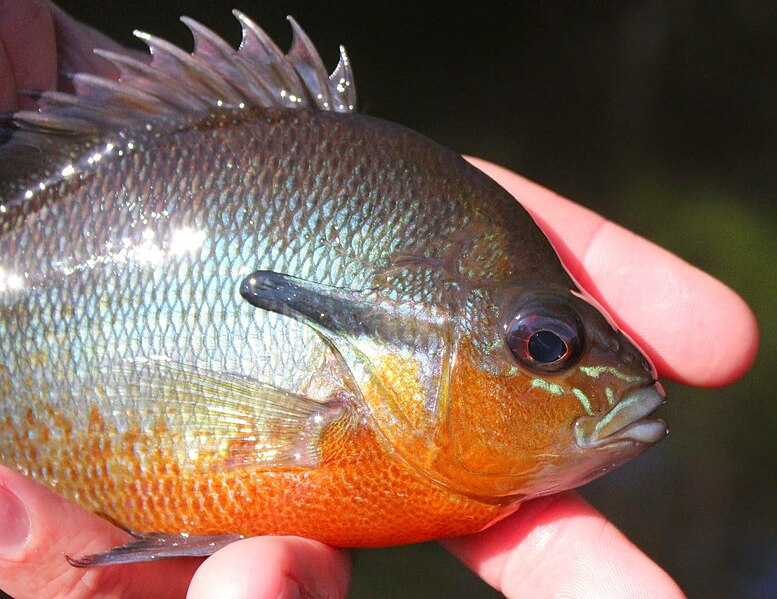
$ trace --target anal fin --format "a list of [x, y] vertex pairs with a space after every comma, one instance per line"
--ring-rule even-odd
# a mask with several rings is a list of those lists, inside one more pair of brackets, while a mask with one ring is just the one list
[[246, 537], [238, 534], [210, 535], [167, 534], [163, 533], [139, 534], [132, 533], [135, 538], [124, 545], [118, 546], [101, 553], [91, 554], [74, 558], [66, 556], [67, 561], [73, 566], [78, 568], [116, 565], [183, 557], [203, 557], [208, 556], [225, 546]]

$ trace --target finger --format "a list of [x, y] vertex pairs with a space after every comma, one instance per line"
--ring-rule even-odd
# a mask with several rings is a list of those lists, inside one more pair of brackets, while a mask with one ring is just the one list
[[667, 251], [588, 210], [561, 197], [505, 169], [478, 159], [472, 159], [473, 163], [502, 185], [526, 207], [551, 241], [574, 278], [616, 318], [624, 330], [650, 355], [661, 374], [691, 385], [716, 386], [733, 382], [747, 371], [755, 358], [758, 342], [757, 325], [753, 313], [737, 294], [720, 282]]
[[446, 540], [443, 544], [486, 582], [509, 597], [573, 597], [578, 599], [679, 598], [685, 596], [672, 579], [628, 540], [600, 514], [574, 494], [563, 494], [524, 503], [514, 515], [478, 534]]
[[58, 7], [45, 0], [0, 0], [0, 112], [14, 111], [22, 108], [33, 109], [36, 103], [19, 95], [20, 90], [42, 91], [62, 88], [69, 89], [69, 85], [57, 81], [63, 74], [81, 72], [115, 78], [118, 74], [114, 65], [92, 52], [96, 47], [129, 55], [148, 62], [149, 57], [147, 53], [128, 50], [97, 30], [74, 19]]
[[208, 558], [194, 576], [187, 599], [206, 599], [217, 596], [226, 599], [288, 599], [300, 597], [315, 597], [324, 599], [346, 597], [350, 580], [350, 562], [345, 553], [317, 542], [297, 537], [255, 537], [233, 543]]
[[77, 556], [99, 552], [127, 542], [130, 535], [105, 521], [70, 503], [29, 479], [0, 465], [0, 587], [16, 599], [57, 597], [63, 599], [78, 599], [96, 596], [105, 597], [184, 597], [193, 572], [202, 560], [183, 559], [116, 567], [88, 568], [74, 568], [66, 561], [65, 556]]
[[96, 29], [75, 19], [57, 6], [53, 6], [52, 11], [57, 44], [58, 62], [58, 68], [63, 72], [70, 73], [83, 72], [113, 78], [118, 76], [117, 70], [113, 64], [94, 53], [94, 49], [99, 48], [121, 54], [125, 54], [146, 62], [150, 59], [148, 54], [127, 49]]
[[0, 112], [16, 110], [23, 107], [30, 108], [34, 104], [31, 99], [23, 102], [19, 95], [20, 90], [45, 90], [54, 89], [56, 82], [56, 52], [53, 25], [49, 2], [43, 0], [0, 0]]

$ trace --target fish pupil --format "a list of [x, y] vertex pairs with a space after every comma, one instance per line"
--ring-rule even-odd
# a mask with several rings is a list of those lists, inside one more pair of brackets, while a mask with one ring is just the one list
[[528, 349], [529, 353], [534, 360], [543, 364], [548, 364], [556, 361], [563, 357], [567, 352], [567, 347], [563, 339], [553, 332], [548, 330], [541, 330], [532, 334], [528, 342]]

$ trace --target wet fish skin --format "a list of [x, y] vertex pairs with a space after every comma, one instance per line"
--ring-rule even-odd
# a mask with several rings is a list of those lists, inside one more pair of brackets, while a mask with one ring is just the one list
[[[384, 545], [474, 532], [516, 508], [520, 499], [577, 485], [645, 449], [646, 443], [617, 438], [602, 450], [594, 439], [612, 406], [655, 383], [655, 371], [632, 343], [579, 291], [532, 220], [508, 193], [452, 152], [403, 127], [359, 114], [252, 106], [173, 115], [73, 139], [36, 134], [34, 151], [57, 144], [46, 170], [31, 160], [17, 172], [6, 162], [0, 186], [0, 382], [0, 460], [133, 531], [195, 534], [302, 534], [340, 546]], [[520, 307], [545, 306], [574, 314], [585, 342], [569, 368], [542, 374], [525, 368], [505, 346], [505, 335]], [[648, 423], [646, 439], [661, 437]]]

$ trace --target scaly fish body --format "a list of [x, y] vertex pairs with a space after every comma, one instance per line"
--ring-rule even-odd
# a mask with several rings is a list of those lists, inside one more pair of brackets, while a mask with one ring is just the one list
[[[274, 101], [232, 102], [235, 106], [157, 110], [161, 93], [147, 72], [137, 77], [154, 100], [112, 96], [121, 109], [107, 116], [87, 107], [17, 116], [20, 165], [0, 166], [0, 460], [132, 531], [200, 535], [300, 534], [340, 546], [386, 545], [474, 532], [515, 509], [522, 498], [573, 487], [635, 454], [665, 434], [662, 422], [644, 419], [663, 399], [650, 364], [575, 287], [539, 230], [512, 197], [454, 153], [401, 126], [325, 106], [296, 108]], [[319, 61], [297, 29], [297, 39], [282, 67], [293, 67], [314, 104]], [[212, 33], [198, 32], [218, 50], [194, 52], [200, 67], [228, 55]], [[252, 23], [241, 16], [248, 35], [239, 57], [251, 50]], [[243, 79], [231, 74], [220, 79], [233, 91]], [[35, 152], [42, 147], [54, 157], [36, 163]], [[71, 137], [52, 135], [48, 129], [66, 129]]]
[[[234, 506], [270, 503], [275, 486], [278, 497], [288, 495], [297, 478], [304, 478], [305, 523], [291, 529], [310, 534], [321, 529], [321, 510], [328, 510], [333, 475], [352, 481], [344, 496], [370, 495], [369, 488], [397, 477], [399, 470], [357, 422], [345, 438], [348, 460], [325, 474], [320, 467], [304, 476], [195, 464], [190, 460], [223, 460], [229, 444], [200, 453], [196, 437], [220, 432], [209, 415], [176, 403], [162, 410], [152, 396], [122, 402], [115, 378], [131, 362], [160, 356], [194, 369], [241, 374], [299, 394], [307, 394], [325, 369], [330, 350], [308, 325], [277, 314], [258, 311], [237, 295], [241, 280], [255, 269], [271, 270], [341, 288], [368, 289], [389, 273], [397, 257], [427, 254], [429, 246], [445, 246], [463, 224], [486, 217], [467, 216], [477, 197], [451, 174], [463, 170], [461, 158], [436, 147], [411, 132], [359, 115], [264, 110], [251, 114], [224, 115], [183, 134], [132, 142], [145, 149], [136, 160], [104, 160], [89, 176], [38, 198], [48, 206], [43, 220], [26, 216], [2, 238], [4, 268], [29, 274], [22, 289], [7, 290], [2, 312], [3, 395], [16, 398], [2, 428], [3, 459], [134, 530], [270, 532], [264, 519]], [[439, 305], [444, 289], [428, 288], [425, 281], [418, 298], [396, 298], [397, 310], [417, 300]], [[339, 524], [325, 539], [336, 544], [352, 545], [365, 534]], [[432, 507], [414, 512], [438, 536], [447, 517]], [[502, 220], [520, 215], [515, 201], [506, 197], [488, 216]], [[235, 409], [236, 427], [245, 426], [244, 437], [252, 437], [251, 414]], [[392, 526], [379, 542], [407, 539], [404, 527]], [[367, 504], [360, 517], [375, 526], [375, 509]], [[177, 471], [192, 465], [204, 473], [184, 478]], [[406, 474], [397, 490], [420, 483]], [[324, 165], [326, 155], [336, 156], [337, 165], [331, 170]], [[496, 187], [489, 180], [478, 178], [486, 193]], [[110, 192], [104, 187], [108, 179], [123, 182]], [[104, 506], [105, 496], [116, 494], [113, 507]], [[368, 459], [352, 449], [363, 444]], [[163, 500], [164, 509], [146, 504]], [[330, 462], [322, 447], [322, 464]], [[441, 247], [453, 257], [454, 248]]]

